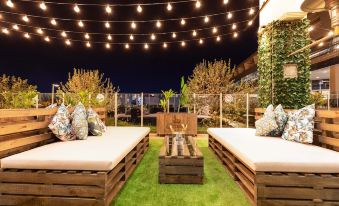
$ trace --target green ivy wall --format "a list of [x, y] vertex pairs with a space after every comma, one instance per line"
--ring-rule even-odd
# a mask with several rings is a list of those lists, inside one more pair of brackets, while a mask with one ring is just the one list
[[[308, 30], [309, 24], [309, 20], [305, 19], [304, 20], [290, 21], [277, 21], [273, 22], [262, 29], [259, 35], [258, 58], [259, 86], [258, 95], [259, 93], [259, 103], [261, 107], [266, 107], [271, 103], [275, 105], [281, 104], [286, 108], [300, 108], [308, 104], [310, 100], [310, 48], [289, 57], [289, 54], [311, 43], [311, 41]], [[298, 78], [284, 78], [283, 66], [286, 64], [298, 64]]]

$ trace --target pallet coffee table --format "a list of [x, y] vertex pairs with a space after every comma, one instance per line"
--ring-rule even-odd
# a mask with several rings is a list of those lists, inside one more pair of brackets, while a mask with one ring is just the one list
[[202, 184], [203, 180], [204, 162], [202, 153], [197, 146], [195, 141], [192, 136], [183, 135], [183, 138], [179, 139], [176, 138], [175, 135], [169, 135], [164, 138], [164, 144], [160, 151], [159, 158], [159, 182], [167, 184]]

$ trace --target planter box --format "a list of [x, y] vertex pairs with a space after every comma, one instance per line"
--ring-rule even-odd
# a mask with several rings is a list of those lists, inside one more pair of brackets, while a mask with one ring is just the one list
[[161, 136], [171, 134], [170, 125], [176, 130], [182, 128], [181, 124], [187, 124], [187, 129], [186, 134], [196, 136], [197, 134], [197, 115], [192, 113], [157, 113], [157, 134]]

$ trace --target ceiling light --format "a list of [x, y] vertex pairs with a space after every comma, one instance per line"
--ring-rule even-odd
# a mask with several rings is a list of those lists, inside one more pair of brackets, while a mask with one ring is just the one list
[[131, 24], [131, 28], [134, 29], [136, 29], [137, 26], [135, 22], [133, 21]]
[[46, 4], [43, 2], [42, 1], [39, 5], [40, 9], [44, 10], [44, 12], [47, 8]]
[[171, 3], [168, 3], [167, 6], [167, 10], [170, 11], [172, 10], [172, 6]]
[[127, 44], [129, 43], [125, 44], [125, 48], [128, 49], [130, 48], [129, 44]]
[[227, 18], [230, 19], [234, 16], [233, 15], [230, 11], [227, 15]]
[[25, 33], [24, 36], [26, 39], [30, 39], [30, 35], [27, 33]]
[[56, 26], [57, 24], [57, 23], [55, 19], [52, 19], [51, 22], [52, 25]]
[[144, 46], [145, 49], [147, 50], [149, 47], [150, 46], [146, 43]]
[[110, 28], [110, 23], [108, 22], [106, 22], [105, 25], [106, 28]]
[[199, 44], [203, 44], [203, 39], [200, 39], [199, 42]]
[[64, 30], [61, 34], [62, 37], [67, 37], [67, 35], [65, 31]]
[[186, 23], [185, 19], [181, 19], [181, 25], [185, 25]]
[[177, 37], [176, 33], [173, 32], [172, 34], [172, 38], [176, 38]]
[[197, 32], [194, 30], [192, 34], [194, 37], [197, 36]]
[[185, 47], [186, 45], [185, 41], [182, 41], [181, 44], [182, 47]]
[[143, 10], [141, 6], [142, 5], [138, 5], [137, 9], [138, 13], [141, 13]]
[[212, 33], [217, 33], [217, 31], [218, 31], [216, 27], [213, 27]]
[[110, 6], [108, 4], [105, 9], [108, 14], [111, 14], [112, 12], [112, 10]]
[[253, 15], [255, 12], [255, 11], [252, 7], [249, 11], [249, 15]]
[[14, 7], [14, 3], [10, 0], [7, 0], [6, 4], [8, 7], [13, 8]]
[[112, 40], [112, 36], [109, 34], [107, 37], [107, 39], [111, 41]]
[[90, 37], [88, 33], [87, 33], [84, 35], [85, 39], [90, 39]]
[[131, 39], [129, 40], [134, 40], [134, 36], [132, 35], [131, 34], [129, 38]]
[[73, 7], [75, 8], [73, 8], [76, 13], [80, 13], [80, 9], [77, 4]]
[[163, 48], [167, 48], [167, 43], [163, 43]]
[[228, 4], [229, 0], [223, 0], [223, 4]]
[[236, 32], [234, 32], [233, 36], [235, 39], [238, 35], [238, 33]]
[[197, 1], [196, 2], [195, 7], [198, 8], [202, 7], [201, 6], [201, 2], [199, 0]]
[[80, 20], [78, 23], [79, 27], [84, 27], [84, 23]]
[[111, 47], [109, 43], [106, 43], [105, 46], [107, 49], [110, 49]]
[[10, 33], [8, 29], [7, 28], [3, 28], [2, 31], [3, 33], [8, 35]]
[[43, 34], [44, 33], [42, 29], [40, 28], [38, 29], [37, 30], [38, 35], [39, 34]]
[[158, 20], [156, 23], [156, 27], [160, 28], [161, 26], [161, 22]]
[[86, 44], [86, 48], [87, 46], [88, 48], [92, 46], [91, 45], [90, 42], [87, 42]]
[[12, 26], [13, 29], [18, 31], [19, 29], [18, 24], [17, 26], [16, 24]]
[[156, 37], [153, 33], [151, 36], [151, 40], [155, 40], [156, 38]]
[[48, 36], [43, 39], [47, 42], [50, 42], [50, 38]]
[[22, 17], [22, 20], [26, 22], [29, 22], [29, 19], [27, 15], [26, 15]]
[[209, 17], [207, 16], [205, 16], [204, 21], [206, 23], [210, 22], [209, 21]]
[[233, 24], [232, 27], [233, 31], [234, 30], [237, 28], [236, 24]]
[[70, 45], [71, 45], [70, 39], [69, 41], [68, 38], [65, 42], [65, 44], [69, 46]]

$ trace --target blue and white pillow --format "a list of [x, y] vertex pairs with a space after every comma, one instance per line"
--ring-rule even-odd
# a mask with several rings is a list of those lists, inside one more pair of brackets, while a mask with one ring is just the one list
[[259, 136], [269, 136], [271, 132], [279, 128], [278, 127], [278, 126], [275, 119], [275, 114], [273, 109], [274, 109], [273, 105], [269, 105], [266, 110], [262, 118], [256, 121], [255, 123], [256, 131], [256, 135]]
[[82, 103], [78, 103], [75, 108], [71, 116], [72, 118], [72, 131], [74, 135], [75, 133], [76, 138], [80, 140], [84, 140], [87, 139], [88, 135], [88, 130], [87, 113], [85, 108], [83, 104]]
[[87, 111], [87, 118], [89, 131], [92, 135], [97, 136], [101, 136], [103, 132], [107, 131], [106, 130], [106, 127], [104, 123], [102, 121], [97, 113], [91, 108], [90, 107]]
[[282, 137], [281, 136], [283, 132], [288, 119], [288, 115], [287, 114], [284, 110], [281, 104], [280, 104], [274, 109], [275, 119], [278, 126], [278, 128], [274, 130], [270, 133], [270, 136], [278, 137]]

